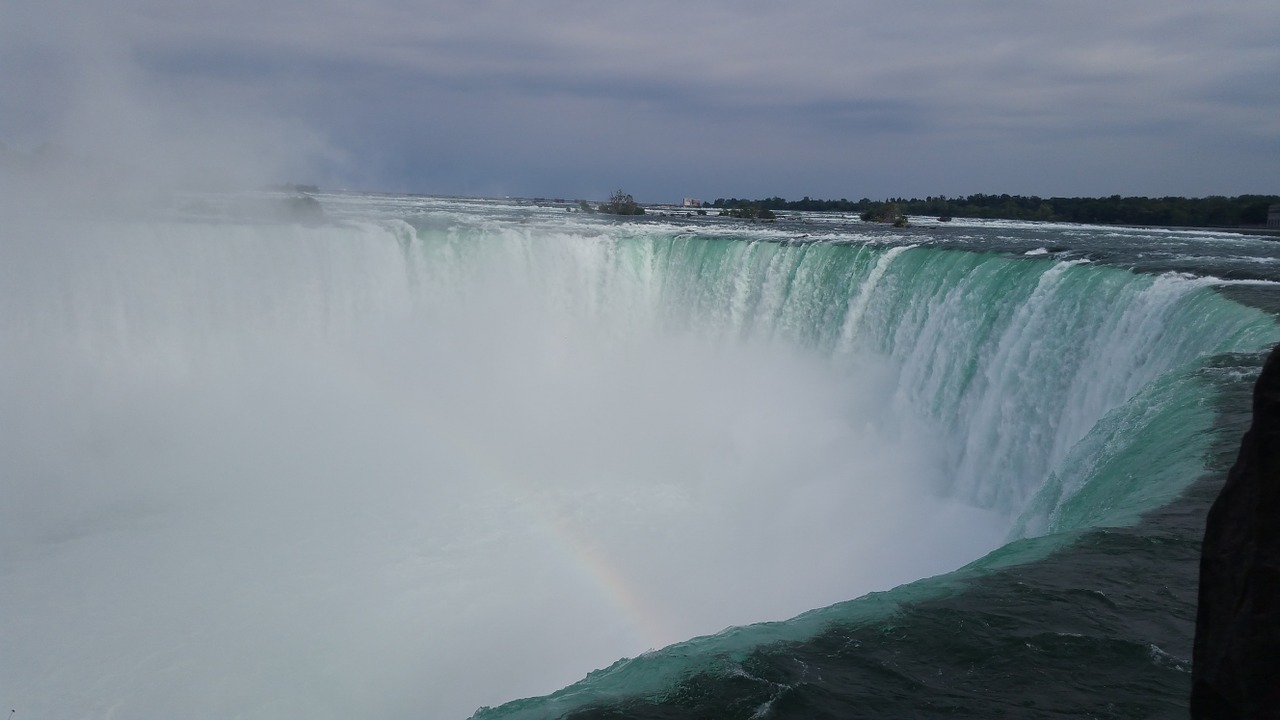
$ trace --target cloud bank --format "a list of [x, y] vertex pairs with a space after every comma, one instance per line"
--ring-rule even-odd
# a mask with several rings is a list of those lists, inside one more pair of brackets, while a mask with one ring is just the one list
[[357, 188], [486, 195], [602, 196], [620, 185], [647, 202], [698, 196], [872, 197], [999, 192], [1051, 195], [1164, 194], [1200, 195], [1274, 191], [1280, 183], [1280, 91], [1270, 79], [1280, 64], [1280, 6], [1247, 0], [1205, 5], [1188, 1], [1115, 3], [926, 2], [654, 3], [620, 8], [560, 0], [544, 3], [279, 2], [267, 9], [245, 2], [192, 5], [126, 0], [106, 11], [18, 0], [3, 8], [0, 57], [10, 69], [0, 81], [0, 141], [24, 148], [46, 141], [124, 148], [131, 157], [181, 159], [266, 175]]

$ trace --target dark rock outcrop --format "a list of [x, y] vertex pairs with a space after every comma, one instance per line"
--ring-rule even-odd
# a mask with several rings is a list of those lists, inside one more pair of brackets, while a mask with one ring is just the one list
[[1202, 550], [1196, 633], [1193, 654], [1192, 718], [1223, 720], [1235, 718], [1280, 718], [1280, 347], [1272, 351], [1254, 388], [1252, 423], [1241, 444], [1239, 455], [1220, 494], [1209, 511]]

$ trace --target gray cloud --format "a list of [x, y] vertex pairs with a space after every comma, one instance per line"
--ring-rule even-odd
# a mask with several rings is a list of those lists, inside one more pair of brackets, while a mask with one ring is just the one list
[[[643, 199], [662, 200], [685, 194], [846, 196], [997, 191], [1055, 194], [1270, 192], [1280, 183], [1280, 172], [1262, 155], [1280, 131], [1280, 100], [1264, 81], [1280, 66], [1280, 8], [1269, 2], [1193, 2], [1074, 3], [968, 2], [649, 3], [621, 8], [582, 2], [362, 3], [232, 2], [185, 6], [151, 0], [115, 2], [109, 14], [21, 0], [7, 6], [0, 58], [20, 71], [0, 80], [0, 140], [33, 143], [51, 126], [67, 141], [90, 136], [100, 145], [145, 118], [154, 127], [196, 127], [225, 146], [216, 154], [233, 158], [236, 142], [273, 149], [272, 171], [321, 174], [325, 182], [428, 192], [509, 192], [513, 194], [589, 194], [623, 184]], [[141, 153], [152, 131], [130, 144]], [[1187, 148], [1214, 146], [1211, 157]]]

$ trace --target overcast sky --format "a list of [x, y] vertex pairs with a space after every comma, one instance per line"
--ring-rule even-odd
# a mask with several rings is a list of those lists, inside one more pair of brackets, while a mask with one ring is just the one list
[[694, 197], [875, 198], [982, 192], [1051, 195], [1280, 193], [1280, 3], [1275, 0], [1070, 0], [701, 1], [670, 2], [318, 0], [114, 0], [110, 3], [4, 0], [0, 4], [0, 141], [22, 152], [51, 141], [158, 172], [258, 177], [361, 189], [456, 194], [601, 198], [619, 187], [650, 203]]

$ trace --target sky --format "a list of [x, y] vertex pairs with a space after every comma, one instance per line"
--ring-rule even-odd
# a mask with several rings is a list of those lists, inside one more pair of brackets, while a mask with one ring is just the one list
[[686, 197], [884, 198], [1003, 193], [1046, 196], [1280, 194], [1280, 4], [1272, 0], [1107, 0], [830, 1], [654, 0], [644, 3], [361, 0], [112, 1], [6, 0], [0, 4], [0, 142], [21, 153], [51, 142], [170, 183], [288, 181], [338, 188], [436, 194], [600, 199], [621, 188], [643, 202], [671, 202]]

